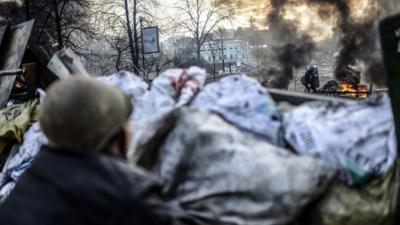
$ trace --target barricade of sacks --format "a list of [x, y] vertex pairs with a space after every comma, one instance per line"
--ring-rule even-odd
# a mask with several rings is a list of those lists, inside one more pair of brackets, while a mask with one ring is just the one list
[[[132, 162], [157, 177], [163, 188], [161, 195], [164, 201], [181, 210], [182, 218], [177, 217], [176, 224], [196, 224], [279, 225], [288, 224], [311, 225], [393, 225], [397, 211], [400, 177], [394, 124], [389, 97], [385, 95], [376, 96], [365, 101], [331, 102], [310, 102], [281, 111], [280, 106], [257, 81], [244, 75], [232, 75], [205, 86], [206, 74], [201, 68], [193, 67], [188, 69], [177, 69], [167, 70], [154, 80], [151, 87], [138, 76], [124, 71], [105, 77], [97, 78], [109, 84], [117, 86], [132, 100], [134, 111], [131, 116], [132, 132], [132, 148], [128, 154]], [[35, 119], [37, 100], [17, 105], [13, 105], [0, 111], [0, 153], [4, 159], [0, 179], [0, 194], [3, 199], [10, 193], [21, 174], [27, 169], [42, 145], [48, 143]]]

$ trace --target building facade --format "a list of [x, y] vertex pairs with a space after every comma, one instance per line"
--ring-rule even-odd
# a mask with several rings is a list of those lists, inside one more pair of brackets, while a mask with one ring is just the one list
[[215, 63], [220, 64], [225, 63], [227, 66], [231, 64], [235, 65], [237, 67], [248, 65], [249, 61], [249, 45], [247, 41], [235, 39], [218, 39], [220, 40], [215, 40], [204, 43], [201, 49], [201, 57], [206, 61], [211, 64]]

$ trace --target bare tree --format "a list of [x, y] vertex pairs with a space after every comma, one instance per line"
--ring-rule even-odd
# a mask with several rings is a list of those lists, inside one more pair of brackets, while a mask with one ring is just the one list
[[221, 60], [220, 61], [224, 60], [223, 49], [223, 40], [218, 37], [220, 37], [217, 32], [206, 42], [208, 46], [204, 46], [209, 56], [212, 60], [213, 64], [213, 70], [214, 80], [216, 79], [217, 65], [217, 60]]
[[[154, 18], [151, 13], [153, 8], [158, 4], [157, 0], [99, 0], [96, 6], [96, 19], [98, 26], [104, 28], [101, 32], [109, 41], [112, 47], [116, 52], [117, 57], [116, 66], [119, 70], [119, 64], [126, 55], [129, 55], [131, 63], [130, 68], [124, 68], [127, 69], [132, 69], [137, 75], [143, 69], [140, 65], [141, 49], [140, 23], [141, 19], [145, 24], [152, 24]], [[127, 41], [121, 41], [125, 39]]]
[[181, 28], [186, 32], [190, 33], [190, 34], [195, 41], [196, 47], [196, 55], [198, 60], [202, 59], [201, 58], [201, 48], [211, 33], [216, 30], [217, 26], [223, 21], [227, 19], [231, 15], [231, 11], [227, 10], [219, 10], [218, 6], [220, 1], [212, 0], [183, 0], [183, 6], [178, 6], [177, 11], [182, 15], [181, 18], [173, 18], [177, 26]]
[[164, 70], [173, 67], [173, 58], [169, 56], [162, 51], [158, 54], [153, 54], [149, 56], [146, 60], [146, 67], [147, 75], [152, 74], [157, 76]]
[[107, 40], [108, 43], [110, 44], [111, 48], [115, 50], [115, 61], [114, 59], [115, 65], [115, 69], [118, 71], [125, 69], [127, 69], [128, 65], [129, 64], [124, 61], [124, 55], [127, 54], [130, 46], [125, 38], [120, 36], [114, 36], [116, 37], [112, 37], [111, 40]]
[[36, 22], [34, 36], [33, 34], [33, 39], [37, 44], [48, 45], [50, 41], [52, 45], [57, 44], [60, 48], [65, 46], [69, 47], [79, 54], [83, 54], [87, 50], [84, 43], [95, 35], [94, 30], [90, 23], [90, 12], [91, 0], [23, 0], [23, 6], [27, 19], [34, 18]]
[[[58, 49], [65, 46], [72, 48], [78, 54], [82, 56], [87, 56], [90, 52], [87, 47], [88, 40], [92, 39], [94, 35], [94, 30], [90, 23], [90, 7], [93, 0], [23, 0], [19, 1], [11, 0], [6, 2], [4, 1], [0, 2], [0, 24], [7, 24], [11, 25], [23, 22], [30, 19], [35, 19], [35, 25], [31, 35], [30, 44], [35, 51], [39, 50], [38, 46], [43, 46], [49, 54]], [[45, 58], [41, 60], [49, 60]]]

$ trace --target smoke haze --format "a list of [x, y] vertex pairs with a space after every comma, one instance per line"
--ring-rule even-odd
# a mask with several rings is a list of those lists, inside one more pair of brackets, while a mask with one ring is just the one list
[[377, 50], [377, 35], [376, 22], [378, 18], [378, 0], [288, 0], [240, 1], [230, 0], [229, 5], [241, 4], [239, 9], [247, 10], [257, 8], [253, 13], [264, 14], [264, 26], [274, 33], [275, 37], [281, 44], [274, 48], [274, 60], [279, 67], [270, 69], [268, 75], [272, 77], [269, 86], [279, 88], [287, 88], [294, 75], [294, 69], [303, 68], [310, 63], [317, 42], [330, 38], [334, 35], [339, 39], [337, 56], [334, 71], [334, 75], [337, 80], [351, 82], [356, 86], [361, 81], [360, 74], [363, 75], [364, 80], [380, 85], [385, 84], [383, 67], [380, 54], [376, 54]]

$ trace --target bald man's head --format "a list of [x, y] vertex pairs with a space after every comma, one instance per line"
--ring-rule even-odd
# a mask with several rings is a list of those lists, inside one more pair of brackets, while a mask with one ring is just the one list
[[40, 124], [45, 134], [48, 138], [51, 147], [58, 149], [80, 151], [99, 151], [105, 149], [111, 140], [122, 128], [127, 121], [132, 109], [131, 103], [121, 91], [114, 87], [105, 84], [92, 78], [82, 78], [73, 77], [57, 82], [50, 88], [46, 97], [41, 105], [40, 116]]

